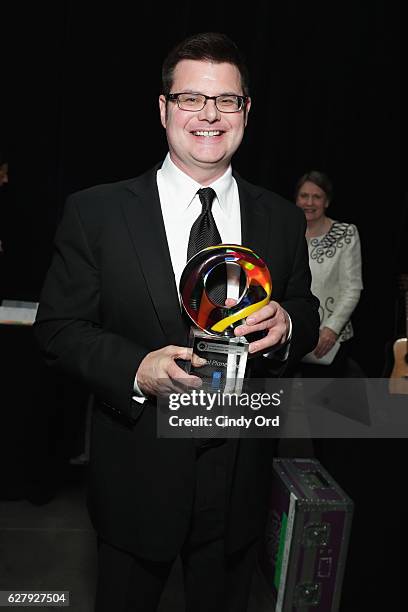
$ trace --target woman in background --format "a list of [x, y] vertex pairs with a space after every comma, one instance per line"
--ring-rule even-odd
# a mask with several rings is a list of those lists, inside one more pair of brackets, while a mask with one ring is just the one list
[[304, 212], [307, 223], [306, 237], [309, 250], [309, 260], [312, 276], [312, 292], [320, 299], [320, 314], [321, 324], [318, 344], [302, 365], [303, 375], [316, 378], [353, 376], [347, 370], [350, 363], [348, 359], [348, 341], [353, 335], [351, 316], [359, 300], [362, 287], [360, 241], [358, 231], [355, 225], [334, 220], [326, 215], [332, 196], [332, 186], [328, 177], [322, 172], [314, 170], [302, 175], [296, 186], [296, 203]]

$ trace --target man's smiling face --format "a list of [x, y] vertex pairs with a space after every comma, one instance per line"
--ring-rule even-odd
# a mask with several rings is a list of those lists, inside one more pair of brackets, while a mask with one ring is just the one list
[[[181, 170], [202, 184], [208, 178], [208, 182], [213, 181], [224, 173], [242, 140], [250, 104], [249, 99], [245, 108], [235, 113], [222, 113], [216, 108], [214, 100], [208, 100], [202, 110], [193, 112], [179, 109], [176, 102], [168, 101], [162, 95], [159, 100], [161, 121], [166, 130], [171, 159]], [[176, 65], [171, 93], [200, 93], [209, 96], [217, 96], [223, 94], [243, 95], [240, 73], [236, 66], [228, 63], [213, 63], [208, 61], [182, 60]]]

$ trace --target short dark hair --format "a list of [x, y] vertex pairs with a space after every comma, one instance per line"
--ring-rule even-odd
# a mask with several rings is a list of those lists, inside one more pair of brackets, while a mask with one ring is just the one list
[[300, 190], [304, 183], [308, 181], [313, 183], [323, 190], [326, 195], [328, 200], [331, 201], [333, 194], [333, 190], [332, 183], [327, 175], [323, 172], [315, 170], [311, 170], [303, 175], [297, 182], [295, 189], [295, 199], [296, 199]]
[[180, 61], [187, 59], [187, 60], [208, 61], [216, 63], [221, 63], [225, 62], [236, 66], [240, 73], [242, 89], [244, 95], [249, 95], [249, 75], [247, 66], [244, 57], [234, 42], [224, 34], [215, 32], [206, 32], [192, 35], [181, 42], [172, 49], [163, 62], [162, 71], [162, 93], [166, 94], [170, 93], [174, 78], [174, 72], [175, 68]]

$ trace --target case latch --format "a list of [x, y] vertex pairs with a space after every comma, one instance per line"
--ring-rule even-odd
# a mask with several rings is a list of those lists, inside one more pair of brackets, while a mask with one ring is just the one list
[[308, 548], [326, 546], [328, 545], [330, 534], [330, 524], [325, 522], [326, 523], [310, 523], [304, 527], [303, 541], [303, 545]]
[[304, 583], [296, 585], [295, 594], [295, 607], [308, 606], [315, 606], [319, 604], [321, 595], [321, 583]]

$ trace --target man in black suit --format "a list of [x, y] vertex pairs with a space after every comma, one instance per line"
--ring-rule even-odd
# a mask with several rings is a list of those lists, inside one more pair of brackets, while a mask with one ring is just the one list
[[[295, 207], [274, 194], [248, 183], [231, 171], [230, 161], [242, 139], [250, 108], [246, 67], [236, 46], [225, 35], [208, 33], [190, 37], [171, 52], [163, 64], [163, 93], [160, 97], [160, 116], [167, 135], [169, 154], [163, 163], [136, 179], [92, 188], [70, 196], [56, 239], [56, 251], [43, 291], [35, 332], [49, 363], [86, 383], [96, 397], [92, 434], [89, 509], [98, 534], [99, 574], [96, 602], [98, 612], [109, 610], [155, 611], [174, 559], [180, 554], [183, 563], [187, 611], [245, 610], [257, 544], [265, 516], [273, 450], [270, 440], [230, 440], [215, 444], [187, 439], [157, 439], [155, 398], [178, 381], [192, 387], [199, 384], [199, 377], [187, 374], [175, 360], [195, 360], [187, 346], [188, 326], [182, 316], [177, 288], [195, 220], [200, 214], [217, 227], [223, 243], [240, 243], [254, 249], [268, 264], [273, 280], [273, 300], [236, 329], [237, 336], [262, 331], [264, 336], [250, 343], [252, 370], [259, 376], [271, 376], [312, 349], [318, 340], [317, 302], [311, 294], [303, 215]], [[214, 200], [207, 211], [197, 190], [211, 186]]]

